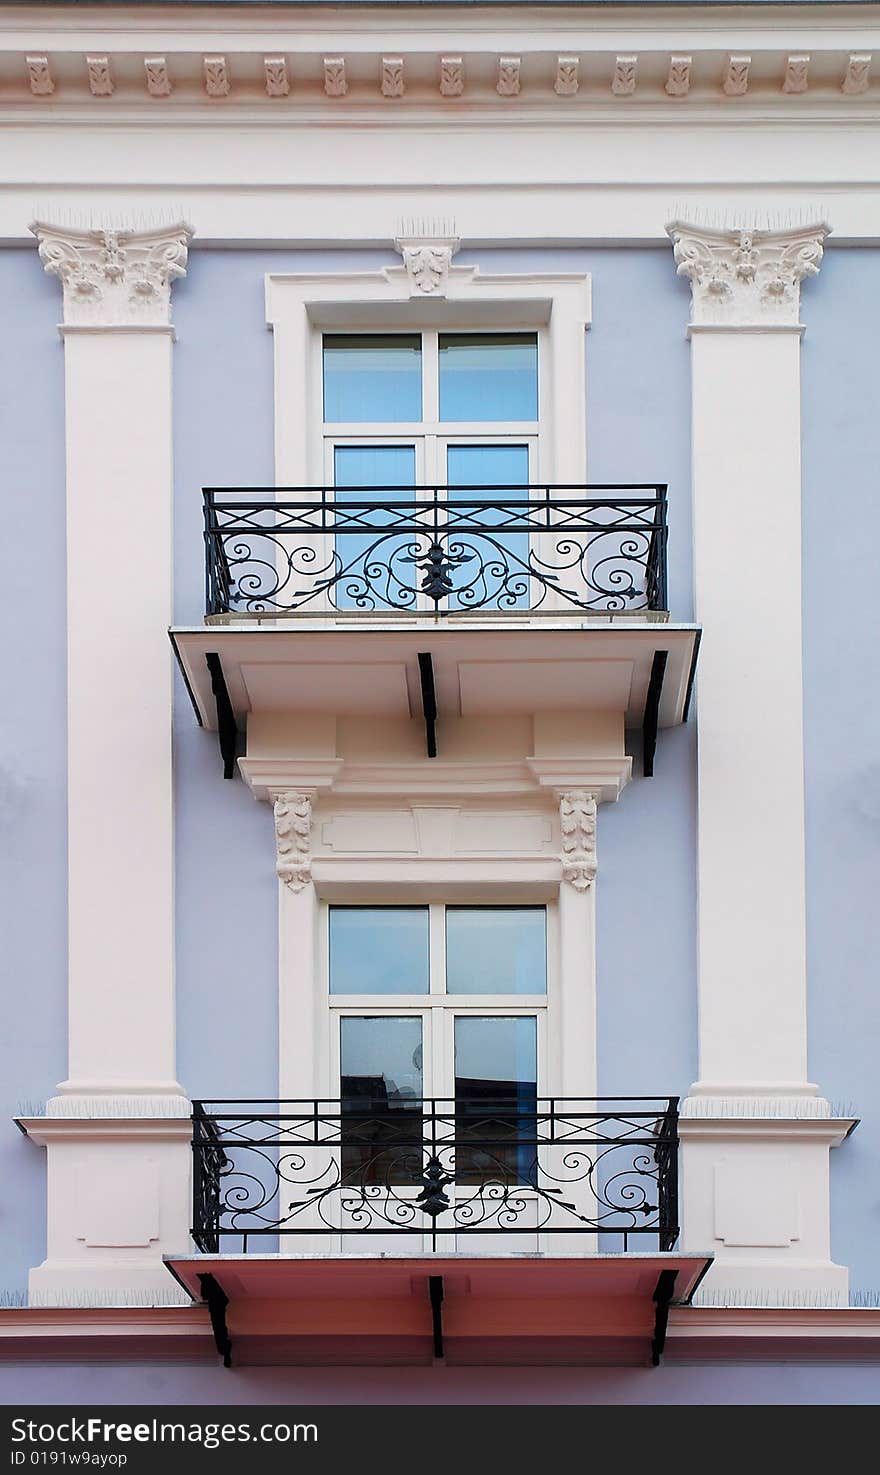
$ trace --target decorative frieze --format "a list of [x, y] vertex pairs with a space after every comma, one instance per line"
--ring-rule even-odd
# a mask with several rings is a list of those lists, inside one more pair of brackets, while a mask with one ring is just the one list
[[593, 885], [597, 872], [597, 799], [593, 793], [585, 790], [564, 791], [560, 796], [561, 854], [563, 880], [578, 891], [586, 891]]
[[858, 53], [850, 55], [841, 87], [843, 93], [849, 95], [856, 95], [866, 92], [869, 83], [872, 55], [868, 53]]
[[459, 247], [459, 239], [455, 235], [426, 233], [401, 236], [395, 240], [395, 248], [401, 253], [408, 280], [410, 297], [436, 296], [441, 298], [446, 295], [451, 262]]
[[294, 892], [301, 892], [311, 880], [311, 817], [312, 801], [309, 795], [288, 791], [279, 791], [273, 799], [277, 857], [276, 866], [278, 878]]
[[496, 90], [499, 95], [505, 97], [513, 97], [519, 95], [521, 88], [521, 57], [501, 56], [498, 60]]
[[554, 85], [554, 91], [559, 96], [572, 96], [578, 93], [579, 85], [579, 58], [575, 56], [559, 56], [557, 63], [557, 73]]
[[325, 57], [323, 61], [324, 81], [324, 92], [329, 97], [341, 97], [346, 95], [348, 90], [346, 75], [346, 65], [344, 57]]
[[828, 226], [822, 223], [780, 231], [753, 229], [714, 229], [675, 222], [666, 228], [673, 243], [677, 272], [692, 282], [693, 326], [718, 325], [742, 327], [798, 324], [800, 282], [819, 273]]
[[46, 55], [27, 55], [25, 60], [28, 82], [31, 93], [35, 96], [43, 97], [51, 95], [55, 90], [55, 85], [48, 59]]
[[214, 98], [223, 98], [229, 95], [231, 88], [231, 82], [229, 69], [225, 56], [216, 55], [214, 56], [205, 56], [203, 60], [203, 74], [205, 91], [208, 96]]
[[807, 53], [797, 55], [790, 55], [787, 60], [782, 90], [787, 94], [801, 94], [806, 92], [808, 88], [808, 77], [810, 57]]
[[669, 96], [678, 98], [687, 96], [690, 89], [690, 81], [692, 57], [688, 55], [674, 55], [670, 58], [665, 90]]
[[611, 91], [613, 95], [620, 97], [634, 95], [637, 85], [638, 57], [634, 55], [617, 55], [611, 83]]
[[109, 60], [108, 56], [96, 56], [88, 55], [86, 59], [89, 86], [91, 94], [96, 97], [107, 97], [113, 95], [114, 87]]
[[156, 98], [165, 98], [171, 95], [172, 85], [166, 59], [164, 56], [145, 57], [144, 64], [146, 85], [148, 94]]
[[194, 232], [184, 222], [147, 231], [108, 230], [100, 229], [79, 231], [36, 222], [29, 227], [39, 241], [39, 256], [46, 271], [59, 277], [63, 287], [65, 325], [119, 326], [166, 326], [170, 324], [170, 296], [172, 280], [185, 275], [189, 242]]
[[445, 56], [440, 58], [440, 74], [439, 85], [441, 95], [445, 97], [460, 97], [464, 91], [464, 75], [463, 58], [459, 56]]
[[267, 96], [272, 98], [289, 96], [290, 86], [287, 58], [284, 56], [264, 57], [264, 65], [265, 85]]
[[744, 96], [748, 92], [751, 61], [751, 55], [729, 55], [723, 83], [723, 92], [728, 96]]
[[383, 96], [387, 98], [400, 98], [405, 94], [404, 63], [403, 58], [383, 56], [381, 64], [381, 91]]

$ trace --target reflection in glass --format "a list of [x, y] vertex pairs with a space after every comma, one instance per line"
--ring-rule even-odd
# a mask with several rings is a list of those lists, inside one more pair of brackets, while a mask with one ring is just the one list
[[440, 334], [439, 342], [440, 419], [445, 422], [504, 421], [536, 421], [538, 417], [538, 381], [537, 334]]
[[348, 907], [332, 906], [329, 913], [330, 965], [330, 994], [427, 994], [429, 990], [428, 910], [424, 907]]
[[534, 1180], [536, 1168], [537, 1052], [537, 1022], [535, 1016], [495, 1017], [462, 1016], [455, 1020], [455, 1086], [457, 1151], [456, 1156], [456, 1180], [462, 1182], [528, 1183]]
[[419, 335], [343, 335], [325, 334], [323, 338], [323, 368], [324, 420], [329, 423], [412, 422], [422, 419], [421, 339]]
[[[472, 505], [462, 509], [469, 520], [491, 529], [509, 519], [516, 502], [528, 499], [529, 450], [527, 445], [449, 445], [447, 449], [447, 477], [450, 500]], [[468, 608], [470, 601], [468, 591], [472, 588], [476, 601], [483, 601], [486, 591], [483, 580], [489, 578], [496, 597], [487, 601], [486, 608], [528, 608], [530, 601], [528, 574], [529, 532], [501, 532], [485, 539], [478, 534], [465, 534], [454, 540], [470, 558], [450, 571], [455, 592], [449, 597], [452, 608]]]
[[546, 912], [544, 907], [448, 907], [446, 913], [447, 990], [451, 994], [542, 994], [546, 992]]
[[342, 1173], [345, 1182], [354, 1185], [419, 1183], [422, 1165], [422, 1019], [410, 1016], [343, 1016], [340, 1020]]
[[[401, 511], [375, 508], [338, 514], [335, 544], [340, 576], [335, 588], [335, 604], [338, 609], [371, 608], [384, 606], [381, 596], [384, 590], [390, 600], [399, 602], [402, 590], [412, 587], [413, 567], [407, 556], [411, 550], [412, 536], [387, 537], [386, 529], [401, 517]], [[415, 497], [415, 446], [376, 446], [336, 446], [334, 452], [334, 499], [344, 506], [359, 503], [413, 502]], [[400, 570], [402, 586], [394, 576], [397, 559], [403, 559]], [[360, 531], [365, 526], [376, 531]]]

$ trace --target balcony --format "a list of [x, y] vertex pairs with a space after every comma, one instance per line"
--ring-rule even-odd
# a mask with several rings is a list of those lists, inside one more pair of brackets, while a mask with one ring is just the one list
[[[424, 721], [426, 756], [443, 758], [442, 725], [463, 719], [481, 722], [558, 713], [613, 716], [618, 728], [613, 753], [622, 757], [624, 727], [643, 727], [646, 775], [652, 773], [657, 731], [685, 720], [700, 634], [695, 625], [670, 623], [668, 611], [666, 487], [654, 486], [587, 486], [354, 488], [208, 489], [203, 493], [207, 615], [203, 625], [173, 629], [170, 636], [200, 725], [218, 732], [226, 777], [233, 777], [241, 730], [287, 715], [387, 722]], [[258, 764], [249, 778], [258, 794], [270, 789]], [[248, 737], [248, 760], [259, 755]]]
[[207, 618], [289, 616], [304, 612], [426, 613], [435, 619], [483, 611], [556, 613], [572, 610], [594, 615], [666, 612], [666, 486], [641, 487], [416, 487], [383, 492], [361, 486], [334, 492], [326, 488], [248, 492], [204, 490]]
[[543, 1098], [517, 1102], [507, 1095], [463, 1101], [371, 1099], [195, 1103], [193, 1121], [194, 1186], [193, 1237], [199, 1253], [170, 1260], [170, 1269], [187, 1290], [210, 1305], [219, 1351], [238, 1362], [424, 1362], [441, 1356], [454, 1363], [659, 1361], [669, 1304], [688, 1300], [709, 1263], [705, 1256], [678, 1254], [677, 1098], [582, 1100]]

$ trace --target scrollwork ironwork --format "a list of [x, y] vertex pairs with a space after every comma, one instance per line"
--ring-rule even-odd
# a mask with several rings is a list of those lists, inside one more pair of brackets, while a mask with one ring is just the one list
[[671, 1249], [677, 1237], [677, 1098], [607, 1101], [542, 1098], [523, 1106], [505, 1102], [408, 1101], [405, 1112], [389, 1104], [342, 1101], [197, 1103], [194, 1109], [195, 1206], [193, 1236], [200, 1249], [211, 1253], [240, 1239], [243, 1250], [265, 1235], [416, 1234], [436, 1250], [439, 1237], [510, 1232], [544, 1234], [584, 1233], [626, 1250], [632, 1236], [649, 1236], [661, 1251]]
[[482, 610], [580, 609], [601, 614], [666, 609], [666, 488], [648, 487], [411, 488], [406, 499], [369, 488], [346, 489], [341, 501], [329, 489], [316, 489], [300, 499], [208, 489], [204, 492], [208, 614], [284, 614], [304, 610], [412, 612], [424, 608], [438, 614]]

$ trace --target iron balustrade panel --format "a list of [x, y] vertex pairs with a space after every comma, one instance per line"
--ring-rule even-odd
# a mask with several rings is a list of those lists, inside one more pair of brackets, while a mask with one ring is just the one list
[[508, 1096], [493, 1100], [408, 1099], [402, 1104], [382, 1099], [196, 1102], [193, 1114], [194, 1193], [193, 1240], [203, 1253], [257, 1249], [265, 1236], [365, 1236], [379, 1236], [422, 1237], [422, 1247], [437, 1248], [440, 1235], [593, 1235], [601, 1248], [672, 1250], [679, 1232], [677, 1190], [678, 1098], [539, 1098], [522, 1107]]
[[479, 610], [580, 609], [594, 614], [667, 610], [666, 543], [666, 486], [651, 486], [412, 487], [384, 490], [366, 487], [235, 490], [204, 489], [207, 614], [288, 614], [303, 610], [452, 613]]

